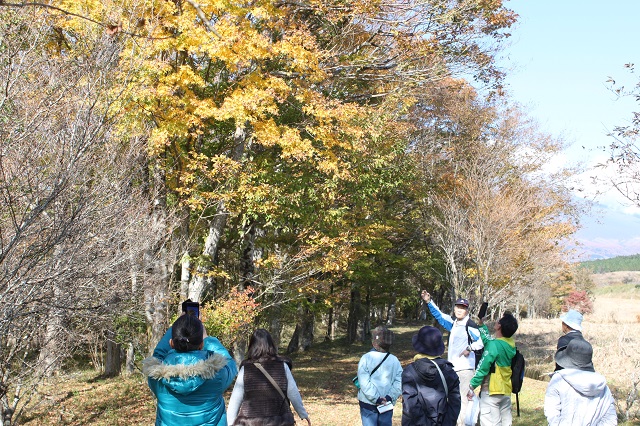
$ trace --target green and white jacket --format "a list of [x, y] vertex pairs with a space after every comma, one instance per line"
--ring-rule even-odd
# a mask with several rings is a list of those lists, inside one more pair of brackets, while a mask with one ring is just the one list
[[486, 324], [479, 327], [481, 338], [484, 344], [484, 353], [479, 363], [475, 374], [470, 383], [471, 388], [475, 388], [488, 379], [488, 390], [490, 395], [510, 395], [512, 390], [511, 379], [511, 362], [516, 353], [515, 342], [513, 338], [509, 337], [493, 338], [490, 334]]

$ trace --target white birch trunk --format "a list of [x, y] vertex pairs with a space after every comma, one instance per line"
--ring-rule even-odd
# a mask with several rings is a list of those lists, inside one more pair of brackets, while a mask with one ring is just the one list
[[[209, 225], [209, 230], [201, 256], [203, 261], [194, 274], [189, 285], [188, 298], [199, 303], [209, 283], [208, 275], [214, 262], [219, 245], [227, 220], [229, 214], [222, 199], [218, 204], [216, 213], [211, 221]], [[234, 136], [235, 147], [232, 154], [232, 159], [238, 162], [241, 160], [244, 153], [247, 133], [245, 127], [237, 127]]]

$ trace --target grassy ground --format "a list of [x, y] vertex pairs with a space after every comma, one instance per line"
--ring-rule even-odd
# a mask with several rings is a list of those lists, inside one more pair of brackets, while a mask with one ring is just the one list
[[[628, 411], [633, 420], [620, 425], [640, 425], [640, 398], [629, 406], [626, 401], [633, 392], [633, 383], [640, 383], [640, 312], [640, 273], [632, 276], [626, 273], [596, 275], [595, 310], [583, 321], [584, 335], [594, 346], [594, 363], [596, 370], [605, 375], [617, 401], [619, 413]], [[141, 375], [111, 379], [98, 379], [95, 374], [84, 372], [53, 378], [40, 389], [42, 398], [20, 423], [29, 426], [52, 425], [152, 425], [155, 418], [155, 401]], [[316, 344], [311, 351], [293, 356], [295, 377], [314, 426], [342, 426], [361, 425], [355, 392], [351, 379], [356, 373], [359, 357], [369, 349], [369, 345], [348, 345], [338, 342]], [[516, 343], [527, 360], [527, 375], [520, 398], [521, 417], [515, 417], [515, 396], [514, 401], [514, 426], [537, 426], [546, 424], [542, 408], [548, 379], [542, 374], [553, 369], [553, 356], [557, 340], [560, 335], [560, 323], [558, 319], [525, 319], [520, 322]], [[396, 341], [392, 350], [404, 365], [408, 364], [414, 354], [411, 344], [411, 337], [424, 323], [410, 323], [392, 327], [396, 335]], [[400, 425], [401, 405], [400, 400], [394, 411], [394, 425]]]
[[[128, 378], [98, 379], [88, 373], [77, 374], [53, 379], [42, 389], [44, 398], [30, 415], [23, 419], [22, 425], [145, 425], [154, 424], [155, 402], [141, 376], [137, 375]], [[351, 378], [355, 375], [359, 357], [369, 349], [369, 345], [345, 345], [340, 342], [318, 344], [311, 351], [294, 355], [294, 374], [314, 426], [343, 426], [360, 425], [359, 413]], [[559, 334], [553, 330], [560, 328], [556, 320], [524, 320], [516, 337], [518, 345], [533, 366], [527, 375], [535, 375], [552, 367], [550, 355]], [[542, 409], [547, 382], [527, 377], [520, 396], [521, 417], [515, 417], [515, 396], [514, 401], [514, 426], [538, 426], [546, 423]], [[393, 327], [396, 337], [393, 352], [405, 366], [414, 354], [411, 344], [411, 337], [423, 324], [414, 323]], [[394, 410], [394, 425], [400, 425], [401, 411], [401, 401]], [[620, 424], [632, 425], [640, 422], [629, 422]]]

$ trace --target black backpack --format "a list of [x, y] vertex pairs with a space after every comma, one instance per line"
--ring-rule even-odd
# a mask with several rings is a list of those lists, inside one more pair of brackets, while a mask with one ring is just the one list
[[511, 366], [512, 372], [511, 376], [512, 392], [516, 394], [517, 416], [520, 416], [519, 405], [519, 400], [518, 395], [521, 390], [524, 379], [525, 373], [525, 367], [526, 363], [523, 355], [518, 350], [516, 346], [516, 352], [511, 362]]
[[[521, 390], [525, 375], [525, 366], [526, 362], [523, 356], [516, 346], [516, 352], [514, 356], [511, 361], [511, 379], [512, 391], [516, 396], [517, 417], [521, 416], [520, 415], [519, 404], [519, 395], [518, 395]], [[495, 360], [490, 367], [490, 373], [495, 373]]]
[[[442, 426], [445, 414], [447, 413], [449, 401], [448, 402], [449, 392], [448, 385], [444, 376], [436, 360], [430, 360], [438, 368], [440, 375], [435, 380], [443, 384], [443, 395], [434, 387], [427, 386], [415, 381], [416, 388], [418, 392], [416, 403], [419, 403], [420, 408], [419, 412], [423, 415], [418, 420], [420, 425], [429, 426]], [[411, 374], [417, 376], [416, 367], [412, 365], [413, 370]], [[439, 364], [446, 365], [446, 362]]]
[[[468, 339], [468, 345], [470, 345], [474, 342], [469, 332], [469, 327], [470, 325], [475, 328], [477, 329], [478, 328], [477, 324], [470, 319], [468, 319], [465, 327]], [[484, 348], [476, 350], [473, 351], [475, 355], [475, 369], [477, 369], [477, 367], [482, 356], [484, 351]]]

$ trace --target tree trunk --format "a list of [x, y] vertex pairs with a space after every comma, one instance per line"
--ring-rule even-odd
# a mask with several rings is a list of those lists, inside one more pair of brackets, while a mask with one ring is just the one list
[[228, 215], [224, 202], [219, 201], [216, 213], [209, 224], [209, 231], [201, 256], [200, 264], [197, 268], [189, 285], [188, 298], [196, 302], [200, 301], [205, 291], [211, 282], [208, 274], [211, 270], [214, 263], [218, 248], [226, 223]]
[[63, 326], [65, 312], [62, 309], [54, 307], [60, 305], [58, 302], [60, 294], [60, 287], [56, 284], [54, 288], [54, 295], [51, 301], [51, 309], [48, 313], [48, 318], [44, 339], [44, 344], [40, 352], [38, 362], [38, 368], [42, 376], [49, 377], [59, 368], [57, 355], [59, 351], [57, 347], [60, 343], [57, 337], [59, 336]]
[[191, 278], [191, 259], [188, 250], [185, 250], [181, 259], [181, 269], [180, 292], [180, 300], [183, 301], [189, 299], [189, 285]]
[[117, 343], [111, 338], [108, 338], [106, 344], [106, 355], [104, 377], [115, 377], [119, 375], [121, 370], [121, 344]]
[[[326, 331], [325, 338], [326, 341], [330, 341], [334, 340], [334, 330], [333, 326], [334, 322], [334, 310], [333, 303], [328, 310], [327, 319], [327, 327]], [[334, 288], [332, 283], [330, 286], [330, 296], [334, 295], [333, 294], [333, 292]]]
[[12, 419], [14, 410], [9, 406], [8, 399], [6, 394], [0, 398], [0, 413], [2, 416], [2, 426], [12, 426]]
[[289, 342], [286, 352], [288, 354], [295, 352], [296, 352], [299, 346], [301, 330], [301, 328], [300, 324], [296, 324], [296, 327], [292, 336]]
[[[178, 230], [178, 238], [179, 244], [183, 249], [183, 253], [180, 262], [180, 302], [188, 299], [189, 285], [191, 278], [191, 267], [190, 244], [189, 245], [190, 237], [190, 212], [187, 207], [183, 207], [181, 214], [181, 224]], [[177, 312], [181, 310], [181, 308], [176, 308]]]
[[279, 348], [281, 343], [281, 336], [283, 325], [279, 313], [279, 307], [273, 312], [273, 316], [269, 322], [269, 331], [277, 348]]
[[[313, 311], [309, 307], [305, 306], [303, 309], [303, 313], [301, 327], [301, 344], [299, 350], [302, 351], [306, 351], [310, 349], [313, 344], [314, 339], [314, 335], [315, 317]], [[313, 300], [308, 300], [309, 303], [313, 303]]]
[[362, 328], [359, 332], [359, 341], [363, 342], [367, 339], [365, 338], [370, 335], [371, 327], [371, 295], [370, 289], [367, 289], [366, 297], [365, 302], [365, 307], [364, 318], [362, 324]]
[[532, 303], [530, 307], [530, 313], [531, 311], [530, 318], [535, 319], [537, 318], [536, 305], [535, 303]]
[[126, 358], [125, 371], [126, 375], [132, 375], [135, 371], [135, 355], [134, 346], [132, 342], [129, 342], [128, 345], [126, 354]]
[[359, 337], [358, 332], [358, 325], [360, 321], [360, 314], [362, 310], [361, 303], [361, 298], [360, 291], [355, 287], [351, 289], [350, 297], [349, 312], [347, 322], [347, 331], [346, 329], [347, 337], [347, 342], [352, 343], [358, 340]]
[[237, 339], [233, 344], [233, 358], [238, 366], [244, 359], [246, 354], [246, 350], [248, 346], [248, 342], [247, 342], [246, 338], [242, 337]]
[[153, 166], [154, 198], [151, 216], [151, 225], [155, 241], [149, 244], [144, 253], [144, 261], [145, 281], [144, 286], [145, 314], [149, 327], [149, 353], [151, 354], [154, 348], [166, 331], [167, 325], [167, 301], [169, 286], [169, 277], [168, 256], [166, 244], [168, 236], [166, 221], [167, 221], [166, 186], [164, 170], [158, 159]]
[[287, 353], [292, 353], [297, 351], [302, 352], [307, 351], [312, 345], [314, 338], [314, 326], [315, 324], [313, 311], [307, 307], [301, 305], [298, 309], [298, 320], [294, 332], [287, 348]]
[[[216, 256], [220, 241], [222, 237], [229, 213], [226, 208], [224, 201], [218, 201], [216, 213], [209, 224], [209, 232], [202, 252], [200, 265], [197, 269], [189, 286], [188, 297], [193, 301], [200, 301], [205, 291], [212, 282], [207, 278], [213, 264], [214, 265]], [[247, 132], [245, 128], [237, 127], [234, 136], [235, 147], [232, 154], [232, 159], [237, 162], [241, 160], [245, 149], [245, 145], [247, 137]]]
[[240, 289], [243, 290], [254, 284], [254, 277], [256, 272], [255, 261], [256, 252], [255, 247], [256, 234], [255, 223], [252, 223], [244, 227], [244, 247], [241, 260], [241, 270]]
[[387, 326], [391, 326], [394, 324], [396, 315], [396, 295], [394, 291], [391, 296], [391, 300], [387, 313], [387, 319], [386, 324]]

